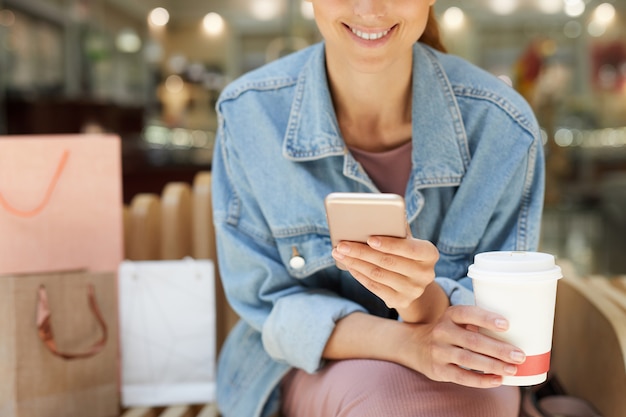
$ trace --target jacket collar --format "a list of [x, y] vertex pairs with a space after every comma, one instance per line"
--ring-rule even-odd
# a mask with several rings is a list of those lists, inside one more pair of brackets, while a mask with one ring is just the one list
[[[433, 51], [420, 43], [416, 43], [414, 48], [413, 109], [413, 150], [412, 154], [413, 170], [410, 187], [421, 188], [426, 186], [459, 183], [469, 161], [469, 152], [461, 115], [455, 96], [446, 74]], [[346, 154], [347, 150], [340, 133], [328, 85], [325, 66], [324, 43], [315, 46], [308, 62], [299, 76], [289, 118], [288, 129], [284, 140], [283, 151], [284, 156], [295, 161], [311, 160], [329, 156]]]
[[329, 88], [325, 65], [325, 51], [324, 44], [320, 43], [315, 46], [297, 81], [295, 93], [290, 113], [288, 127], [283, 146], [283, 153], [287, 158], [299, 161], [310, 160], [333, 155], [340, 155], [344, 153], [345, 145], [340, 133]]

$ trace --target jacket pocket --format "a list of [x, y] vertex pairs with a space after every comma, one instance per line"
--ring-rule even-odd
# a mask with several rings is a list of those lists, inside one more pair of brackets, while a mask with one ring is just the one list
[[316, 272], [336, 264], [331, 254], [332, 248], [329, 235], [319, 231], [314, 231], [302, 230], [304, 231], [281, 236], [276, 238], [277, 245], [281, 259], [289, 274], [293, 277], [299, 279], [307, 278]]

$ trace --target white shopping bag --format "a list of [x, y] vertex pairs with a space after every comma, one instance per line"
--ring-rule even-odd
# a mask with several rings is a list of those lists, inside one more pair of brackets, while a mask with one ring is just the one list
[[176, 404], [208, 403], [215, 400], [216, 326], [214, 264], [209, 260], [195, 260], [187, 258], [182, 260], [142, 261], [123, 261], [119, 269], [119, 304], [122, 387], [122, 406], [158, 406]]

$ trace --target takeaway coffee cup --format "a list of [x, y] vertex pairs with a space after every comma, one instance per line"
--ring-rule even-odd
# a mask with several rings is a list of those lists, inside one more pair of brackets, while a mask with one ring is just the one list
[[516, 376], [506, 376], [503, 380], [503, 385], [526, 386], [538, 384], [546, 380], [550, 362], [557, 284], [557, 280], [563, 277], [561, 270], [556, 264], [554, 256], [545, 253], [513, 251], [483, 252], [475, 256], [474, 264], [469, 267], [468, 274], [473, 283], [476, 305], [487, 310], [500, 314], [509, 320], [509, 329], [505, 332], [483, 332], [495, 338], [511, 343], [525, 352], [526, 356], [525, 362], [519, 366]]

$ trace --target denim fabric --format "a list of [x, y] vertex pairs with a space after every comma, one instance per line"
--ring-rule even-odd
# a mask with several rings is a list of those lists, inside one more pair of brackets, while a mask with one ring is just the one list
[[[393, 319], [395, 314], [347, 273], [335, 268], [322, 199], [330, 192], [379, 192], [347, 149], [339, 131], [326, 78], [323, 42], [244, 75], [224, 90], [217, 105], [219, 125], [213, 164], [213, 201], [220, 270], [228, 300], [242, 319], [225, 343], [218, 364], [218, 404], [224, 417], [266, 417], [279, 410], [279, 382], [292, 366], [313, 373], [323, 367], [322, 352], [336, 321], [353, 312], [362, 311]], [[414, 49], [412, 173], [406, 189], [407, 216], [414, 236], [434, 242], [441, 253], [436, 269], [437, 279], [454, 304], [473, 303], [471, 284], [465, 274], [476, 253], [493, 250], [535, 250], [538, 243], [544, 180], [543, 153], [538, 125], [527, 103], [505, 83], [459, 58], [439, 53], [417, 42]], [[295, 252], [306, 261], [300, 269], [289, 264]]]

